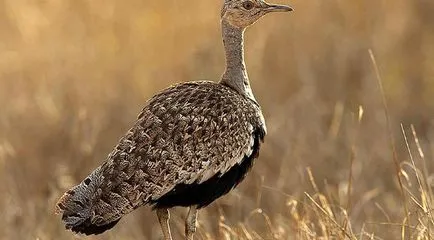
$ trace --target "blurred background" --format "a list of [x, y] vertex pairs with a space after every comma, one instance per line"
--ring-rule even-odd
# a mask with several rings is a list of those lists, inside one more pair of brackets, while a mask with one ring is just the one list
[[[431, 215], [434, 181], [434, 0], [360, 0], [304, 1], [294, 0], [288, 3], [296, 9], [293, 13], [268, 15], [246, 32], [246, 62], [255, 95], [262, 106], [269, 130], [259, 158], [253, 170], [238, 188], [200, 213], [197, 239], [400, 239], [432, 239], [434, 235], [434, 221]], [[219, 80], [224, 68], [224, 57], [220, 35], [219, 17], [222, 1], [80, 0], [0, 0], [0, 239], [72, 239], [83, 238], [63, 229], [59, 216], [54, 216], [54, 204], [64, 191], [79, 182], [102, 162], [120, 138], [133, 123], [146, 100], [158, 91], [174, 83], [200, 79]], [[126, 216], [111, 232], [86, 239], [160, 239], [161, 235], [156, 216], [146, 207]], [[174, 237], [181, 239], [185, 209], [177, 209], [171, 218]], [[390, 131], [374, 66], [369, 53], [370, 48], [375, 56], [388, 105]]]

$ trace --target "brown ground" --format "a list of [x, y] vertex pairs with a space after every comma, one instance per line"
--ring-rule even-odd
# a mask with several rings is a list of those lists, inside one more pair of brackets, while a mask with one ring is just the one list
[[[291, 2], [296, 12], [266, 17], [247, 32], [246, 55], [248, 68], [254, 91], [264, 110], [269, 132], [255, 167], [244, 183], [230, 194], [200, 213], [198, 239], [392, 239], [434, 239], [433, 196], [434, 174], [434, 0], [344, 0], [323, 1], [311, 0]], [[219, 79], [224, 63], [219, 25], [220, 1], [68, 0], [0, 0], [0, 182], [0, 239], [69, 239], [80, 238], [64, 230], [59, 217], [53, 214], [54, 203], [64, 190], [77, 183], [104, 160], [106, 155], [132, 123], [146, 100], [157, 91], [173, 83], [201, 79]], [[146, 207], [126, 217], [110, 232], [90, 239], [158, 239], [161, 233], [155, 216]], [[172, 227], [176, 239], [181, 239], [185, 209], [179, 209], [173, 214]], [[374, 53], [387, 100], [390, 122], [386, 117], [382, 97], [369, 49]], [[402, 123], [415, 164], [410, 159], [401, 128]], [[412, 132], [412, 125], [418, 137], [419, 149]], [[401, 186], [396, 178], [401, 168]]]

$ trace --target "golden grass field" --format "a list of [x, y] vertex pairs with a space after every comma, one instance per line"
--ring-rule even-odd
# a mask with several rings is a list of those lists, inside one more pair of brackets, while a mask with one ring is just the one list
[[[246, 61], [255, 94], [262, 106], [268, 127], [268, 134], [254, 169], [239, 187], [200, 213], [197, 239], [430, 239], [434, 239], [434, 160], [434, 0], [358, 0], [306, 1], [294, 0], [288, 3], [296, 9], [293, 13], [267, 16], [246, 32]], [[145, 101], [159, 90], [173, 83], [202, 79], [219, 80], [224, 67], [224, 57], [220, 35], [219, 17], [222, 1], [136, 0], [0, 0], [0, 239], [85, 239], [63, 229], [59, 216], [54, 216], [54, 204], [64, 191], [80, 181], [102, 162], [118, 140], [134, 121]], [[142, 208], [123, 218], [116, 227], [107, 233], [86, 239], [161, 239], [161, 231], [156, 218], [149, 208]], [[185, 209], [177, 209], [172, 215], [172, 229], [175, 239], [182, 239]]]

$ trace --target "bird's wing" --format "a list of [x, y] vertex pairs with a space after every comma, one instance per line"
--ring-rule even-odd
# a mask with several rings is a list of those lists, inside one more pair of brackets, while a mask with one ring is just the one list
[[244, 157], [252, 154], [254, 142], [254, 132], [260, 127], [265, 129], [259, 107], [228, 87], [215, 83], [204, 82], [183, 84], [169, 89], [153, 98], [145, 108], [139, 117], [140, 126], [142, 130], [134, 132], [142, 132], [148, 139], [141, 141], [144, 145], [137, 148], [148, 151], [144, 154], [140, 154], [142, 160], [139, 164], [142, 169], [151, 177], [162, 187], [151, 192], [152, 200], [159, 198], [178, 184], [201, 183], [216, 175], [222, 175], [235, 165], [240, 163]]
[[106, 162], [78, 186], [93, 186], [92, 191], [86, 194], [85, 205], [91, 219], [92, 224], [101, 225], [112, 222], [141, 205], [159, 198], [170, 191], [178, 184], [201, 183], [216, 175], [222, 175], [246, 156], [251, 154], [254, 141], [254, 131], [260, 128], [265, 135], [265, 128], [259, 108], [247, 99], [228, 87], [219, 84], [209, 82], [187, 83], [171, 87], [158, 94], [149, 100], [133, 126], [121, 140], [108, 157]]

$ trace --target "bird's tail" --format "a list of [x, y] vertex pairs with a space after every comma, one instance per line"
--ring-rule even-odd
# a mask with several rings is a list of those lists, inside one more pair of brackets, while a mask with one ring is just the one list
[[72, 188], [62, 195], [63, 196], [57, 201], [55, 213], [58, 214], [62, 214], [62, 219], [66, 228], [71, 230], [74, 232], [88, 235], [95, 234], [99, 234], [113, 227], [120, 219], [120, 217], [116, 219], [103, 219], [102, 217], [95, 214], [95, 209], [98, 208], [98, 197], [100, 191], [101, 179], [100, 175], [101, 169], [98, 168], [78, 185]]

